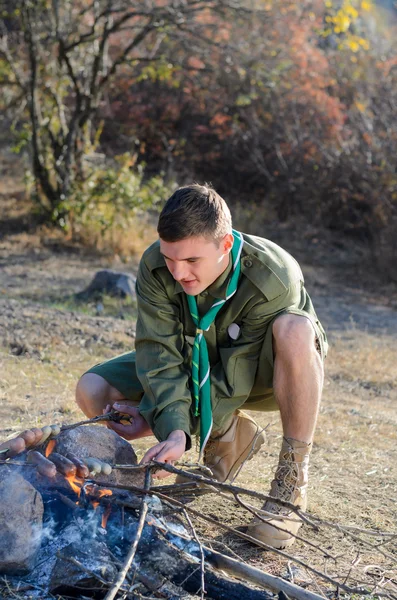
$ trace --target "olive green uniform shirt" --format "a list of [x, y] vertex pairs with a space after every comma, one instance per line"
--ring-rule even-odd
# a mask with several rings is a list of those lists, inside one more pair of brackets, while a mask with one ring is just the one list
[[[326, 355], [327, 347], [326, 337], [305, 288], [302, 272], [296, 260], [283, 249], [270, 241], [259, 237], [242, 234], [244, 241], [241, 258], [241, 273], [236, 293], [222, 308], [205, 334], [211, 365], [211, 397], [215, 430], [220, 429], [233, 412], [248, 400], [254, 388], [272, 389], [273, 371], [273, 358], [271, 324], [281, 313], [287, 312], [307, 316], [313, 324], [322, 358]], [[140, 405], [140, 411], [159, 440], [165, 440], [171, 432], [178, 429], [186, 432], [188, 439], [197, 430], [197, 419], [193, 415], [191, 385], [191, 349], [196, 333], [182, 286], [173, 279], [160, 252], [159, 242], [155, 242], [142, 255], [137, 278], [138, 318], [136, 336], [136, 370], [144, 392]], [[217, 298], [225, 298], [231, 264], [211, 286], [196, 297], [200, 315], [205, 314]]]

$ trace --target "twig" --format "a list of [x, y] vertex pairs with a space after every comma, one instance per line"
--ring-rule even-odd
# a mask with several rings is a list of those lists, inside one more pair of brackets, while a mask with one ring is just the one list
[[[369, 536], [377, 537], [388, 537], [392, 538], [397, 537], [397, 532], [386, 532], [367, 529], [361, 528], [356, 526], [344, 525], [342, 530], [345, 532], [355, 531], [359, 533], [362, 533]], [[313, 521], [316, 521], [323, 525], [330, 526], [328, 527], [339, 529], [340, 525], [331, 522], [319, 517], [312, 515]]]
[[99, 415], [90, 419], [88, 419], [68, 425], [61, 426], [61, 433], [65, 431], [71, 430], [80, 426], [90, 424], [94, 424], [100, 422], [109, 421], [118, 422], [126, 417], [115, 411], [114, 412], [108, 413], [104, 415]]
[[[148, 508], [147, 498], [146, 493], [142, 499], [139, 522], [138, 521], [138, 526], [134, 541], [126, 558], [122, 568], [119, 573], [116, 581], [105, 597], [105, 600], [114, 600], [118, 592], [124, 581], [133, 561], [142, 533]], [[146, 471], [145, 480], [145, 486], [143, 491], [148, 492], [150, 487], [151, 475], [149, 466]]]
[[299, 518], [317, 531], [319, 527], [311, 521], [309, 517], [305, 514], [296, 506], [289, 502], [276, 498], [251, 490], [237, 486], [216, 481], [216, 480], [204, 477], [201, 475], [191, 473], [177, 468], [168, 463], [164, 463], [156, 461], [143, 465], [114, 465], [112, 469], [127, 470], [137, 470], [149, 465], [153, 468], [160, 470], [165, 470], [171, 473], [181, 475], [192, 480], [213, 488], [231, 492], [233, 494], [238, 493], [250, 496], [265, 501], [270, 500], [296, 513]]
[[196, 531], [192, 522], [185, 508], [183, 513], [191, 529], [193, 537], [198, 545], [199, 546], [201, 561], [200, 567], [201, 569], [201, 600], [204, 600], [204, 595], [206, 594], [205, 585], [205, 557], [203, 547], [197, 535]]
[[180, 461], [176, 461], [174, 464], [175, 466], [183, 468], [193, 468], [200, 472], [201, 472], [209, 477], [213, 477], [213, 473], [211, 469], [208, 467], [199, 463], [192, 463]]

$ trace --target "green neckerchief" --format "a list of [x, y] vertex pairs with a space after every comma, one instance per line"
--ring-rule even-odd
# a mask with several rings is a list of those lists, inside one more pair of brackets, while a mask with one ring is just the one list
[[210, 367], [207, 344], [205, 339], [204, 332], [208, 330], [222, 306], [234, 295], [237, 289], [240, 272], [240, 258], [243, 245], [243, 239], [240, 232], [233, 230], [234, 243], [231, 251], [232, 259], [232, 270], [228, 285], [225, 299], [217, 299], [212, 306], [204, 316], [200, 318], [195, 296], [187, 295], [187, 299], [191, 315], [196, 327], [196, 333], [192, 355], [192, 370], [193, 392], [195, 404], [195, 416], [200, 416], [200, 453], [199, 460], [203, 459], [203, 452], [210, 435], [213, 426], [211, 396], [210, 375]]

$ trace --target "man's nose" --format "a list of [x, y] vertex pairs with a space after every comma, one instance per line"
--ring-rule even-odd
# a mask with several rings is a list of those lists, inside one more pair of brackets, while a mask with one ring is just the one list
[[184, 279], [186, 275], [187, 272], [186, 265], [182, 263], [180, 264], [174, 264], [173, 267], [172, 274], [175, 280], [180, 281]]

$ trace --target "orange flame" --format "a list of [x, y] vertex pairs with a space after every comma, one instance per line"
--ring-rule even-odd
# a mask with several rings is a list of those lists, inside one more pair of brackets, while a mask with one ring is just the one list
[[98, 490], [96, 494], [99, 498], [107, 496], [111, 496], [113, 493], [111, 490], [107, 489], [100, 489], [102, 490]]
[[53, 451], [56, 445], [56, 441], [57, 440], [53, 439], [48, 442], [45, 452], [45, 457], [48, 457]]
[[65, 477], [71, 487], [78, 497], [80, 497], [81, 492], [81, 488], [84, 482], [84, 479], [77, 477], [73, 475], [65, 475]]
[[101, 489], [95, 484], [86, 484], [85, 489], [86, 493], [95, 497], [96, 498], [101, 498], [105, 496], [109, 496], [113, 494], [112, 490], [106, 489]]
[[112, 508], [113, 507], [109, 504], [106, 508], [102, 516], [101, 524], [102, 528], [106, 529], [108, 519], [111, 513]]

